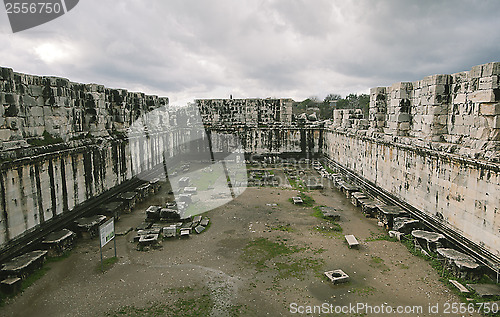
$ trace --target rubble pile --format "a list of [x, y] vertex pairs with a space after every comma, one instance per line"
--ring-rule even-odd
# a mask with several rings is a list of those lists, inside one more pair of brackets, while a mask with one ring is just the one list
[[[476, 281], [482, 276], [483, 268], [474, 258], [451, 248], [443, 248], [448, 245], [445, 235], [436, 232], [421, 230], [426, 227], [419, 220], [411, 218], [406, 210], [398, 206], [388, 205], [375, 199], [369, 198], [369, 195], [363, 192], [361, 188], [346, 181], [342, 175], [338, 173], [329, 173], [323, 168], [317, 168], [323, 171], [322, 177], [330, 179], [336, 188], [350, 198], [353, 205], [361, 207], [362, 212], [368, 217], [376, 217], [379, 224], [389, 231], [390, 237], [396, 237], [399, 241], [406, 235], [410, 235], [414, 242], [415, 247], [428, 256], [440, 258], [445, 264], [445, 266], [453, 276], [469, 280]], [[323, 213], [328, 212], [324, 209]]]

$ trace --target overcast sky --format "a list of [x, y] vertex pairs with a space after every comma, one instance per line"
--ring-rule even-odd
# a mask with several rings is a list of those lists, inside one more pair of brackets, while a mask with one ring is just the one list
[[500, 60], [500, 1], [406, 1], [260, 0], [249, 1], [235, 0], [119, 0], [81, 0], [77, 6], [62, 17], [32, 29], [13, 34], [4, 8], [0, 9], [0, 65], [24, 73], [61, 76], [76, 82], [97, 83], [114, 88], [121, 88], [169, 97], [174, 104], [197, 98], [242, 98], [290, 97], [298, 101], [314, 95], [322, 99], [330, 92], [344, 96], [350, 93], [367, 93], [371, 87], [386, 86], [399, 81], [414, 81], [433, 74], [448, 74], [470, 69], [476, 65]]

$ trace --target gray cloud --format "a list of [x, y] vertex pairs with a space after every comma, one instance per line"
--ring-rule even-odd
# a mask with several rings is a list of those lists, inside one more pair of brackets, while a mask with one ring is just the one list
[[12, 35], [5, 12], [0, 13], [0, 59], [2, 66], [11, 67], [16, 71], [44, 75], [56, 75], [82, 82], [91, 82], [166, 96], [175, 101], [195, 98], [226, 97], [233, 93], [237, 97], [290, 97], [300, 100], [312, 95], [323, 96], [330, 93], [366, 92], [371, 87], [391, 84], [398, 81], [413, 81], [434, 73], [452, 73], [469, 69], [474, 65], [498, 60], [499, 53], [500, 1], [333, 1], [323, 0], [215, 1], [181, 0], [175, 1], [139, 0], [107, 1], [85, 0], [65, 16], [33, 29]]

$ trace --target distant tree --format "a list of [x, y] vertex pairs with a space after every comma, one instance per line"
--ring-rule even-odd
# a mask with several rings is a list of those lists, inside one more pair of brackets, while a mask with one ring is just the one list
[[324, 99], [323, 103], [328, 104], [332, 102], [332, 101], [336, 101], [341, 99], [341, 95], [337, 94], [328, 94]]
[[370, 96], [367, 94], [362, 94], [358, 96], [359, 101], [359, 105], [363, 112], [365, 118], [368, 118], [369, 114], [369, 108]]

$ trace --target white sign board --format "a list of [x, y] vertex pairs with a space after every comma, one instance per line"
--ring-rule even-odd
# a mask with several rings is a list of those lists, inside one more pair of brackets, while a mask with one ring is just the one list
[[104, 246], [115, 237], [114, 226], [114, 218], [112, 218], [99, 227], [101, 248], [102, 247]]

